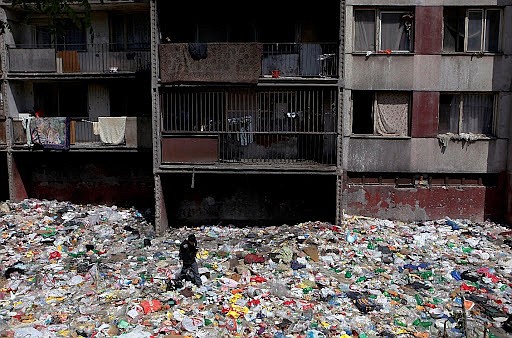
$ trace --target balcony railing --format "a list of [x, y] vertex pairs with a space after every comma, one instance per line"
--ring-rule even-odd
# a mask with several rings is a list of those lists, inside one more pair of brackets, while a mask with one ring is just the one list
[[164, 92], [162, 98], [163, 163], [199, 163], [204, 162], [227, 163], [293, 163], [323, 165], [336, 165], [336, 145], [337, 125], [336, 106], [337, 98], [335, 89], [320, 89], [314, 88], [302, 89], [272, 89], [256, 88], [221, 90], [210, 88], [194, 88], [170, 89]]
[[[150, 148], [152, 145], [152, 136], [151, 121], [150, 117], [126, 117], [123, 141], [117, 144], [112, 144], [103, 140], [97, 128], [95, 128], [94, 123], [86, 118], [73, 117], [68, 119], [66, 127], [68, 131], [68, 143], [70, 148], [94, 148], [117, 147], [130, 149], [133, 148]], [[27, 129], [31, 128], [27, 125], [27, 121], [24, 117], [23, 119], [16, 119], [12, 120], [12, 125], [13, 145], [16, 147], [32, 147], [35, 145], [31, 135], [28, 135]]]
[[120, 50], [116, 44], [82, 44], [74, 46], [66, 45], [40, 46], [8, 45], [8, 73], [43, 73], [66, 74], [122, 74], [139, 72], [149, 70], [150, 64], [150, 49], [124, 50]]
[[338, 77], [338, 44], [334, 43], [275, 43], [271, 44], [265, 43], [263, 45], [262, 76], [267, 77]]
[[338, 78], [338, 58], [339, 52], [337, 43], [211, 43], [203, 44], [170, 43], [159, 45], [161, 83], [224, 82], [235, 83], [257, 83], [262, 78]]

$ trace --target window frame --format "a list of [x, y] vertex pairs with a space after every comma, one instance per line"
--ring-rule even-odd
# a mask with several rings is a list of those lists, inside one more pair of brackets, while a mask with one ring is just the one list
[[361, 53], [370, 51], [371, 50], [359, 50], [355, 48], [356, 34], [356, 27], [357, 23], [355, 18], [358, 11], [374, 11], [374, 35], [375, 41], [373, 41], [374, 47], [371, 51], [380, 53], [387, 51], [382, 48], [382, 14], [402, 14], [402, 16], [409, 14], [413, 16], [412, 20], [411, 31], [408, 35], [410, 48], [407, 50], [389, 50], [393, 53], [407, 54], [408, 53], [414, 53], [414, 33], [415, 27], [414, 12], [414, 8], [407, 9], [401, 8], [391, 9], [393, 8], [372, 8], [362, 7], [353, 9], [353, 41], [352, 50], [356, 53]]
[[[459, 135], [465, 133], [471, 133], [477, 135], [483, 135], [487, 137], [494, 137], [496, 133], [496, 127], [499, 101], [499, 97], [498, 93], [494, 92], [443, 92], [439, 94], [441, 96], [445, 95], [456, 96], [458, 100], [458, 105], [457, 110], [458, 114], [457, 119], [457, 131], [450, 130], [442, 132], [438, 132], [438, 134], [447, 134], [449, 133]], [[464, 98], [469, 95], [488, 95], [492, 96], [491, 128], [490, 133], [487, 134], [479, 132], [480, 133], [462, 131], [464, 118]], [[439, 122], [440, 118], [438, 118], [438, 131], [439, 129]], [[441, 103], [441, 97], [439, 101], [439, 107]]]
[[[147, 27], [149, 35], [146, 38], [146, 42], [142, 41], [130, 43], [129, 38], [130, 34], [128, 30], [132, 29], [135, 22], [134, 18], [139, 17], [143, 18], [147, 15], [143, 13], [122, 13], [124, 14], [114, 13], [109, 16], [109, 41], [110, 51], [136, 51], [140, 50], [144, 51], [150, 49], [151, 42], [150, 29], [150, 19], [146, 17], [148, 26]], [[122, 26], [122, 32], [113, 31], [118, 25]], [[116, 37], [116, 33], [121, 33], [121, 37]], [[145, 47], [140, 47], [145, 45]]]
[[[351, 137], [367, 137], [390, 138], [411, 138], [411, 124], [413, 101], [413, 96], [411, 91], [403, 90], [394, 90], [390, 91], [382, 90], [352, 90], [351, 93], [351, 134], [350, 132]], [[381, 134], [375, 131], [375, 116], [378, 103], [378, 95], [383, 93], [392, 94], [407, 94], [407, 133], [403, 135], [397, 134]], [[372, 125], [371, 124], [372, 133], [358, 133], [354, 132], [354, 114], [355, 116], [354, 107], [354, 93], [361, 93], [371, 97], [371, 109], [370, 116], [362, 117], [360, 118], [364, 121], [371, 121]]]
[[[501, 53], [503, 45], [503, 36], [504, 14], [502, 8], [476, 7], [464, 7], [464, 34], [463, 51], [457, 51], [456, 45], [453, 50], [445, 50], [444, 46], [446, 30], [446, 13], [443, 13], [443, 53], [469, 53], [473, 54], [477, 53], [482, 54], [484, 53], [491, 54]], [[469, 42], [469, 35], [470, 13], [473, 12], [481, 12], [480, 33], [480, 46], [479, 50], [470, 50], [468, 46]], [[487, 31], [487, 19], [488, 13], [494, 11], [499, 12], [499, 25], [497, 41], [497, 51], [489, 51], [486, 46], [489, 39], [489, 35]], [[449, 7], [453, 10], [453, 6], [446, 6]]]
[[[53, 28], [44, 22], [36, 22], [32, 37], [34, 45], [38, 47], [47, 47], [54, 48], [59, 51], [70, 50], [87, 51], [87, 34], [82, 23], [80, 24], [75, 24], [71, 19], [59, 19]], [[79, 41], [75, 42], [69, 42], [67, 41], [72, 35]]]

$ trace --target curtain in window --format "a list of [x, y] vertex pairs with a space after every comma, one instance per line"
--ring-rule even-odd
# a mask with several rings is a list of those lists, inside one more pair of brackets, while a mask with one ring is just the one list
[[381, 13], [381, 43], [380, 50], [405, 51], [410, 51], [410, 44], [409, 33], [406, 29], [402, 17], [406, 13]]
[[356, 10], [355, 13], [355, 32], [354, 51], [375, 51], [375, 11], [371, 10]]
[[409, 97], [408, 93], [377, 93], [374, 113], [374, 133], [382, 135], [399, 135], [404, 136], [408, 135], [408, 123], [409, 101]]
[[492, 134], [492, 123], [494, 103], [493, 95], [489, 94], [468, 94], [463, 96], [463, 106], [462, 125], [461, 132], [467, 133], [486, 134]]

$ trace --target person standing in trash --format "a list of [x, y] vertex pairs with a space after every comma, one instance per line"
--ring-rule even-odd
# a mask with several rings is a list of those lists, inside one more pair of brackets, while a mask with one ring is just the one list
[[196, 259], [196, 255], [198, 251], [196, 238], [194, 234], [191, 234], [180, 244], [179, 257], [182, 262], [182, 268], [180, 272], [179, 279], [187, 279], [187, 276], [189, 276], [189, 270], [192, 274], [193, 279], [192, 282], [197, 286], [203, 285], [198, 271], [198, 267]]

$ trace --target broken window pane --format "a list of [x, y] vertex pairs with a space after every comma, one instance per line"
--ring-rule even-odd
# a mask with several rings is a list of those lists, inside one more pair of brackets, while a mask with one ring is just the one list
[[375, 51], [375, 10], [355, 10], [355, 32], [354, 51]]

